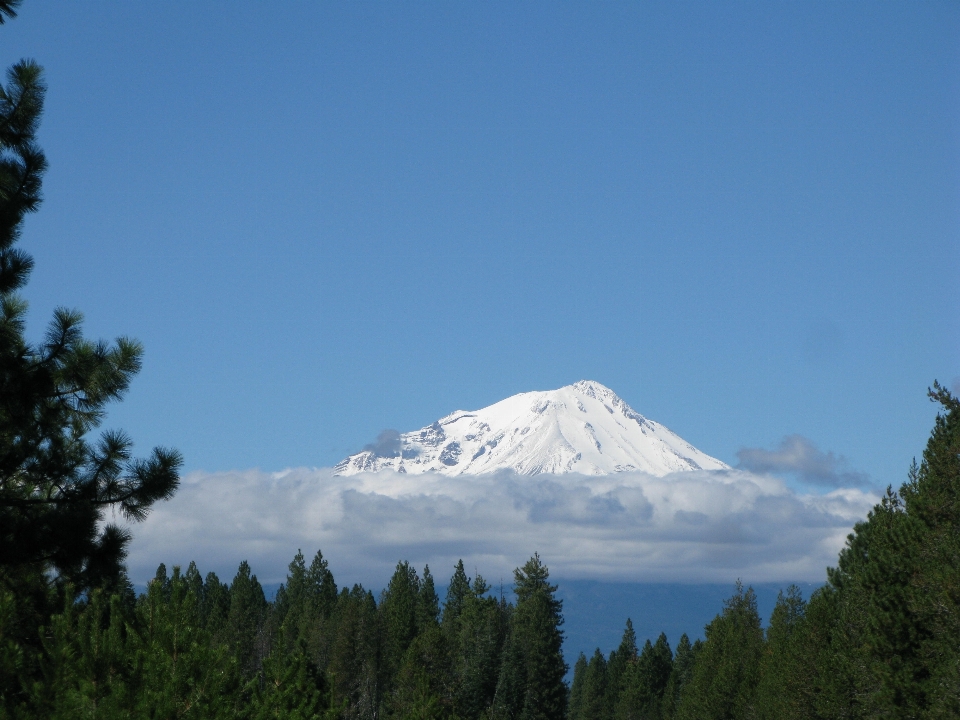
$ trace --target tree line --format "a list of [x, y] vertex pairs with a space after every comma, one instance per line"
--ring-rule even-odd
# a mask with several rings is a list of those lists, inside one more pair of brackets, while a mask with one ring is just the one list
[[[308, 566], [300, 552], [290, 564], [287, 579], [270, 602], [246, 561], [228, 585], [211, 572], [202, 577], [195, 564], [170, 572], [162, 565], [139, 598], [128, 588], [112, 592], [97, 588], [78, 600], [67, 591], [63, 608], [40, 630], [40, 645], [33, 654], [11, 642], [0, 646], [0, 688], [3, 692], [2, 715], [12, 718], [325, 718], [564, 718], [567, 696], [562, 652], [561, 607], [547, 569], [536, 555], [514, 573], [514, 603], [494, 594], [481, 576], [468, 577], [461, 561], [455, 568], [442, 606], [428, 566], [420, 576], [408, 562], [399, 563], [386, 589], [377, 597], [360, 585], [339, 589], [320, 551]], [[0, 624], [6, 619], [16, 599], [6, 595], [0, 608]]]

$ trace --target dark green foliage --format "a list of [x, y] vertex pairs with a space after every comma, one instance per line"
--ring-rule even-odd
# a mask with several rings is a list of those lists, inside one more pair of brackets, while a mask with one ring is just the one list
[[181, 717], [188, 711], [202, 717], [233, 717], [240, 703], [238, 662], [226, 646], [214, 643], [201, 626], [199, 601], [186, 580], [175, 566], [171, 579], [159, 577], [150, 583], [147, 592], [137, 603], [135, 632], [131, 634], [130, 662], [139, 680], [132, 705], [137, 717]]
[[738, 583], [736, 593], [726, 601], [723, 612], [705, 627], [706, 640], [696, 658], [691, 678], [684, 690], [675, 717], [685, 720], [708, 720], [712, 718], [737, 720], [751, 716], [764, 639], [756, 604], [756, 597], [752, 589], [745, 589]]
[[647, 640], [636, 661], [628, 665], [623, 682], [623, 687], [616, 705], [614, 717], [620, 720], [658, 720], [662, 715], [663, 698], [673, 667], [673, 656], [665, 635], [661, 634], [654, 645]]
[[310, 661], [303, 649], [289, 654], [277, 653], [264, 659], [262, 676], [257, 678], [251, 695], [253, 699], [248, 717], [252, 720], [297, 720], [333, 719], [339, 716], [330, 705], [330, 694], [326, 679], [320, 668]]
[[502, 667], [497, 692], [497, 716], [527, 720], [551, 720], [563, 718], [566, 712], [567, 690], [563, 680], [567, 668], [562, 655], [562, 602], [555, 597], [556, 586], [549, 584], [549, 572], [536, 553], [524, 566], [514, 571], [514, 591], [518, 600], [512, 617], [506, 655]]
[[279, 588], [275, 599], [271, 621], [272, 632], [278, 637], [274, 640], [289, 652], [300, 646], [310, 659], [321, 667], [325, 667], [329, 659], [329, 635], [327, 631], [330, 619], [335, 609], [337, 600], [337, 587], [327, 562], [319, 550], [308, 569], [305, 564], [304, 557], [300, 551], [290, 564], [287, 582]]
[[462, 560], [459, 560], [449, 584], [443, 611], [443, 624], [447, 631], [454, 634], [458, 632], [456, 624], [458, 621], [467, 597], [471, 594], [471, 585], [464, 568]]
[[604, 712], [611, 717], [615, 714], [617, 705], [626, 685], [628, 668], [637, 661], [638, 655], [636, 636], [631, 619], [628, 618], [623, 636], [619, 647], [611, 652], [608, 664], [608, 680], [607, 695]]
[[7, 18], [15, 18], [17, 14], [16, 9], [22, 4], [22, 0], [0, 0], [0, 24], [3, 24]]
[[372, 594], [361, 586], [355, 584], [349, 592], [345, 587], [339, 595], [334, 614], [335, 619], [329, 668], [335, 706], [346, 708], [347, 712], [365, 717], [379, 710], [383, 696], [382, 647], [381, 624], [376, 602]]
[[225, 625], [222, 629], [220, 639], [228, 645], [238, 659], [244, 675], [249, 676], [257, 672], [263, 659], [267, 653], [263, 633], [266, 619], [267, 603], [261, 586], [245, 560], [240, 566], [229, 591], [230, 605]]
[[688, 637], [684, 632], [678, 642], [671, 672], [664, 691], [661, 710], [661, 714], [664, 720], [670, 720], [674, 717], [684, 690], [692, 677], [694, 665], [702, 644], [700, 640], [691, 645]]
[[415, 569], [406, 562], [399, 562], [381, 599], [380, 610], [386, 635], [384, 653], [384, 661], [388, 667], [388, 671], [391, 675], [398, 670], [409, 647], [417, 635], [418, 606], [418, 597], [420, 593], [420, 581]]
[[898, 493], [890, 489], [864, 522], [856, 524], [836, 567], [828, 571], [829, 585], [811, 598], [804, 624], [804, 660], [815, 664], [815, 676], [809, 682], [817, 711], [822, 716], [917, 718], [956, 717], [960, 712], [960, 595], [960, 402], [935, 382], [929, 396], [947, 411], [938, 416], [919, 467], [915, 463]]
[[0, 581], [13, 588], [24, 568], [44, 573], [53, 571], [80, 590], [119, 582], [128, 534], [117, 525], [103, 523], [105, 509], [112, 508], [127, 520], [143, 520], [154, 501], [170, 497], [176, 489], [181, 461], [178, 452], [157, 448], [146, 461], [131, 458], [132, 441], [120, 431], [106, 432], [94, 443], [86, 436], [101, 424], [107, 403], [121, 399], [141, 365], [142, 349], [138, 342], [120, 337], [113, 345], [86, 340], [81, 334], [81, 314], [58, 308], [43, 342], [33, 346], [25, 340], [26, 303], [15, 293], [26, 284], [33, 260], [16, 246], [25, 213], [36, 211], [40, 202], [40, 184], [47, 163], [35, 140], [45, 94], [41, 68], [31, 61], [22, 61], [9, 69], [6, 87], [0, 87]]
[[574, 666], [574, 672], [571, 684], [568, 705], [568, 718], [571, 720], [579, 720], [582, 716], [584, 684], [585, 684], [588, 662], [584, 654], [581, 651]]
[[469, 587], [467, 594], [463, 597], [458, 618], [445, 626], [445, 635], [452, 658], [453, 692], [458, 715], [466, 720], [481, 717], [492, 704], [497, 688], [503, 646], [506, 638], [508, 623], [508, 607], [502, 602], [488, 595], [490, 588], [482, 577], [478, 575]]
[[396, 678], [390, 708], [395, 716], [415, 718], [436, 718], [449, 717], [455, 699], [452, 693], [452, 682], [451, 661], [444, 635], [437, 624], [432, 624], [418, 634], [408, 649]]
[[424, 567], [423, 577], [420, 585], [417, 609], [417, 626], [419, 632], [423, 632], [432, 627], [438, 625], [440, 618], [440, 608], [439, 599], [436, 593], [434, 580], [428, 565]]
[[608, 680], [606, 660], [598, 647], [588, 662], [586, 669], [581, 692], [580, 707], [577, 720], [585, 720], [589, 719], [604, 720], [610, 717], [607, 705], [607, 692]]
[[766, 633], [766, 641], [760, 667], [760, 678], [755, 701], [757, 717], [772, 720], [785, 720], [815, 717], [812, 691], [813, 681], [813, 663], [809, 661], [808, 635], [804, 624], [806, 607], [797, 586], [790, 586], [786, 594], [780, 593]]

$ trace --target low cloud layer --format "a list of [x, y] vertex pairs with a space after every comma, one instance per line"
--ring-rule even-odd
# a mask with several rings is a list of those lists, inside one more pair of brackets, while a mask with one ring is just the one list
[[824, 487], [838, 488], [847, 487], [868, 487], [872, 484], [866, 474], [850, 470], [845, 459], [830, 452], [825, 453], [817, 448], [810, 440], [800, 435], [791, 435], [783, 438], [778, 448], [771, 450], [759, 448], [745, 448], [738, 451], [739, 468], [754, 473], [792, 474], [803, 483]]
[[213, 570], [228, 580], [244, 558], [264, 582], [281, 581], [298, 547], [311, 556], [319, 547], [328, 559], [339, 582], [383, 586], [399, 558], [430, 567], [445, 582], [458, 558], [494, 582], [511, 579], [511, 571], [537, 550], [555, 577], [661, 582], [822, 581], [855, 522], [863, 518], [878, 498], [859, 489], [839, 489], [820, 495], [797, 494], [778, 479], [741, 470], [678, 473], [660, 478], [634, 472], [600, 477], [499, 474], [479, 477], [411, 476], [389, 472], [343, 477], [334, 477], [329, 469], [295, 469], [273, 474], [256, 471], [190, 474], [173, 500], [158, 505], [147, 521], [136, 526], [128, 564], [135, 583], [151, 577], [159, 562], [183, 565], [195, 559], [203, 572]]

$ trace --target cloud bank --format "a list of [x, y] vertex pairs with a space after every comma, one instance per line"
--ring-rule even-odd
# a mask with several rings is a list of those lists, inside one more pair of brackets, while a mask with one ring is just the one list
[[135, 527], [128, 564], [133, 581], [140, 584], [153, 575], [158, 563], [185, 565], [195, 559], [203, 573], [214, 569], [223, 579], [231, 579], [240, 561], [246, 559], [263, 582], [281, 582], [298, 547], [309, 557], [321, 548], [340, 584], [359, 582], [375, 587], [384, 585], [398, 559], [409, 560], [420, 567], [427, 563], [443, 583], [459, 558], [495, 583], [512, 578], [511, 571], [537, 550], [555, 577], [647, 582], [822, 581], [855, 522], [863, 518], [878, 498], [858, 488], [845, 488], [818, 495], [795, 493], [779, 479], [742, 470], [683, 472], [660, 478], [633, 472], [601, 477], [498, 474], [477, 477], [411, 476], [389, 472], [336, 478], [330, 469], [293, 469], [274, 474], [255, 470], [188, 475], [175, 498], [156, 507], [148, 519]]

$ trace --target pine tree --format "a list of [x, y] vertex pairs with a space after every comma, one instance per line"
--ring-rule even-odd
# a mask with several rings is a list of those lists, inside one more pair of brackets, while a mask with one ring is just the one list
[[613, 718], [618, 702], [626, 687], [626, 674], [630, 666], [637, 661], [638, 653], [636, 638], [636, 634], [633, 627], [632, 620], [628, 617], [619, 648], [611, 652], [608, 664], [608, 686], [606, 704], [606, 713]]
[[329, 569], [329, 565], [319, 549], [313, 559], [306, 575], [307, 590], [312, 610], [319, 618], [326, 620], [332, 613], [337, 600], [337, 586], [332, 573]]
[[459, 628], [457, 624], [465, 601], [471, 591], [469, 579], [466, 574], [462, 560], [459, 560], [449, 584], [443, 610], [442, 622], [445, 629], [450, 633], [454, 635], [458, 634]]
[[176, 566], [171, 578], [164, 575], [150, 582], [146, 593], [137, 600], [136, 634], [130, 639], [133, 662], [138, 674], [138, 683], [132, 717], [183, 717], [188, 711], [197, 717], [218, 718], [236, 717], [241, 706], [240, 679], [238, 664], [226, 647], [213, 642], [201, 626], [198, 600]]
[[583, 717], [583, 694], [588, 662], [583, 652], [581, 652], [574, 666], [574, 672], [571, 684], [568, 705], [568, 720], [581, 720]]
[[428, 565], [425, 565], [422, 579], [420, 584], [417, 605], [417, 621], [418, 633], [438, 625], [440, 618], [440, 612], [439, 599], [436, 592], [434, 580]]
[[764, 639], [754, 593], [751, 587], [745, 590], [738, 581], [735, 594], [725, 602], [724, 611], [705, 627], [706, 641], [697, 656], [691, 679], [684, 689], [676, 716], [682, 720], [740, 719], [751, 717]]
[[625, 679], [625, 687], [617, 704], [615, 716], [618, 720], [660, 720], [662, 713], [663, 697], [673, 669], [673, 656], [665, 635], [661, 633], [655, 645], [646, 640], [643, 648], [636, 661], [628, 667]]
[[[58, 606], [57, 594], [69, 586], [79, 595], [98, 587], [120, 592], [124, 590], [123, 562], [130, 533], [106, 519], [109, 510], [130, 521], [142, 520], [156, 501], [170, 497], [178, 487], [181, 458], [178, 452], [157, 447], [147, 459], [132, 458], [132, 441], [121, 431], [104, 432], [96, 441], [89, 436], [101, 425], [108, 403], [121, 399], [141, 366], [142, 348], [136, 341], [120, 337], [113, 344], [89, 341], [82, 336], [82, 316], [77, 312], [58, 308], [43, 340], [35, 344], [26, 341], [27, 302], [20, 296], [34, 264], [31, 256], [15, 246], [22, 233], [25, 216], [40, 208], [42, 178], [48, 163], [36, 139], [46, 91], [41, 66], [25, 59], [10, 68], [0, 92], [0, 602], [13, 608], [2, 619], [0, 678], [0, 703], [8, 708], [27, 702], [22, 688], [37, 678], [40, 647], [38, 631]], [[16, 15], [17, 1], [0, 1], [0, 24]]]
[[333, 705], [354, 716], [372, 717], [379, 713], [382, 699], [381, 640], [381, 625], [376, 601], [371, 593], [358, 584], [348, 591], [345, 587], [339, 595], [334, 615], [335, 636], [332, 643], [330, 662], [328, 668], [334, 695]]
[[250, 720], [328, 720], [334, 720], [338, 715], [330, 706], [330, 693], [323, 672], [309, 660], [304, 647], [291, 653], [276, 652], [264, 660], [262, 676], [252, 680], [252, 702], [249, 711]]
[[766, 634], [766, 641], [760, 667], [756, 701], [757, 717], [772, 720], [784, 720], [809, 718], [816, 715], [812, 700], [813, 683], [812, 674], [813, 665], [808, 661], [805, 645], [806, 634], [804, 624], [806, 605], [797, 586], [790, 586], [785, 594], [780, 591]]
[[[497, 693], [502, 704], [498, 712], [504, 717], [517, 717], [523, 720], [559, 720], [565, 716], [567, 695], [564, 679], [567, 669], [562, 654], [562, 602], [554, 596], [557, 588], [549, 583], [549, 572], [536, 553], [524, 566], [514, 571], [514, 589], [517, 599], [516, 608], [511, 619], [511, 628], [505, 660], [502, 667]], [[509, 702], [520, 704], [510, 706]]]
[[242, 561], [229, 590], [230, 605], [223, 633], [226, 644], [234, 654], [245, 677], [249, 677], [258, 672], [262, 661], [267, 653], [262, 634], [266, 618], [267, 604], [262, 588], [247, 561]]
[[131, 655], [127, 626], [132, 620], [130, 610], [118, 593], [108, 597], [102, 590], [95, 590], [85, 602], [67, 601], [62, 613], [51, 618], [51, 625], [44, 634], [44, 655], [41, 662], [42, 680], [33, 686], [32, 712], [51, 719], [85, 717], [121, 717], [133, 707], [139, 685]]
[[318, 667], [325, 668], [329, 658], [329, 621], [337, 603], [337, 588], [333, 575], [319, 550], [315, 556], [308, 570], [303, 555], [300, 550], [288, 567], [287, 582], [279, 588], [274, 602], [271, 623], [276, 629], [278, 643], [288, 652], [294, 652], [295, 648], [302, 646], [308, 656]]
[[607, 662], [598, 647], [588, 662], [581, 692], [581, 700], [580, 717], [584, 719], [599, 720], [607, 720], [611, 717], [607, 705], [607, 689], [608, 683]]
[[463, 598], [458, 623], [459, 632], [450, 644], [454, 677], [454, 686], [457, 713], [463, 718], [470, 720], [481, 717], [492, 704], [496, 692], [503, 648], [506, 634], [507, 614], [506, 606], [495, 598], [488, 595], [490, 588], [482, 576], [477, 575], [470, 586], [468, 594]]
[[516, 609], [510, 605], [507, 611], [508, 633], [504, 645], [497, 685], [491, 709], [491, 717], [495, 720], [515, 720], [522, 717], [526, 695], [528, 679], [528, 670], [522, 633], [518, 631], [515, 621]]
[[697, 640], [694, 644], [690, 644], [688, 636], [684, 633], [678, 642], [671, 673], [664, 691], [663, 702], [661, 714], [664, 720], [672, 720], [680, 703], [681, 696], [692, 675], [697, 654], [702, 646], [701, 641]]
[[938, 415], [920, 465], [914, 464], [898, 493], [891, 488], [863, 522], [857, 524], [838, 560], [837, 568], [828, 569], [828, 585], [812, 597], [807, 612], [808, 646], [816, 647], [814, 688], [817, 711], [824, 716], [913, 718], [918, 717], [951, 717], [960, 714], [960, 657], [955, 640], [960, 634], [960, 409], [960, 402], [936, 382], [929, 396], [947, 412]]
[[406, 718], [433, 718], [448, 717], [454, 702], [452, 694], [452, 668], [445, 635], [435, 623], [422, 629], [408, 648], [399, 671], [394, 679], [393, 698], [391, 704], [394, 715]]
[[389, 583], [381, 598], [380, 607], [385, 632], [384, 653], [385, 672], [391, 677], [399, 670], [407, 651], [417, 634], [418, 600], [420, 589], [420, 580], [414, 568], [407, 561], [398, 563]]

